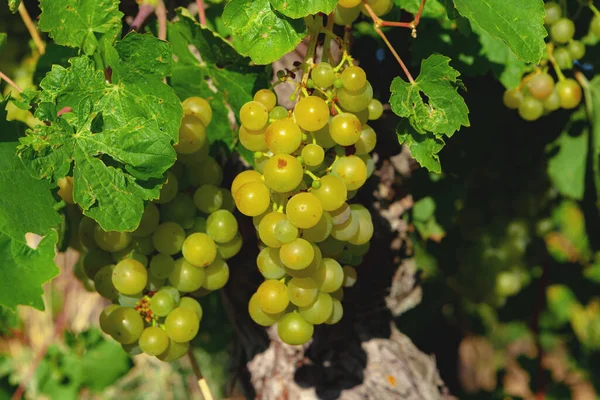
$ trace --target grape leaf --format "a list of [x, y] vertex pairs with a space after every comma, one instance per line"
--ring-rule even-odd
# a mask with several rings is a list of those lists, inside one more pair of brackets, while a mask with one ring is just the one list
[[[86, 215], [94, 219], [106, 230], [134, 230], [139, 223], [144, 207], [144, 200], [157, 199], [164, 172], [175, 162], [175, 153], [170, 143], [177, 141], [182, 111], [180, 103], [174, 91], [160, 80], [169, 69], [172, 56], [170, 45], [151, 36], [132, 33], [114, 48], [109, 48], [104, 56], [112, 72], [112, 82], [107, 84], [103, 72], [95, 70], [93, 61], [86, 56], [71, 59], [69, 68], [54, 66], [41, 83], [40, 103], [34, 116], [48, 123], [28, 131], [28, 137], [22, 138], [19, 154], [32, 174], [38, 178], [59, 179], [73, 169], [74, 185], [74, 199]], [[57, 116], [58, 111], [67, 107], [73, 111]], [[138, 43], [137, 50], [132, 50], [133, 43]], [[150, 64], [154, 70], [147, 70]]]
[[413, 222], [415, 227], [423, 239], [429, 239], [439, 243], [446, 234], [445, 230], [437, 221], [435, 217], [436, 204], [434, 199], [430, 196], [427, 196], [416, 202], [413, 207]]
[[232, 148], [234, 141], [235, 133], [232, 129], [230, 121], [228, 104], [237, 116], [240, 109], [244, 104], [252, 99], [252, 93], [258, 89], [267, 86], [265, 67], [250, 67], [250, 60], [240, 55], [228, 42], [212, 31], [199, 25], [189, 14], [185, 9], [178, 9], [178, 22], [170, 23], [168, 27], [168, 38], [172, 44], [177, 61], [174, 65], [171, 81], [171, 85], [182, 100], [191, 96], [199, 96], [207, 99], [210, 103], [213, 110], [213, 119], [207, 131], [207, 136], [210, 142], [222, 141]]
[[8, 0], [8, 4], [9, 8], [12, 13], [16, 13], [21, 3], [21, 0]]
[[459, 13], [470, 20], [473, 24], [488, 32], [492, 37], [500, 39], [507, 43], [518, 58], [526, 62], [537, 63], [541, 59], [545, 47], [544, 38], [548, 35], [543, 22], [545, 13], [543, 0], [453, 0]]
[[597, 196], [600, 197], [600, 76], [596, 76], [590, 81], [589, 88], [589, 92], [591, 96], [592, 112], [592, 130], [593, 128], [592, 137], [592, 160], [593, 178]]
[[436, 137], [430, 133], [421, 134], [417, 132], [404, 120], [398, 124], [396, 131], [398, 138], [400, 144], [404, 144], [409, 147], [412, 157], [422, 166], [435, 173], [441, 173], [441, 166], [438, 154], [445, 145], [442, 139]]
[[[457, 92], [457, 86], [462, 83], [457, 78], [461, 74], [449, 65], [450, 58], [440, 55], [433, 55], [423, 61], [421, 65], [421, 72], [413, 84], [397, 77], [393, 80], [390, 89], [392, 93], [390, 100], [392, 110], [399, 116], [408, 118], [412, 126], [419, 132], [423, 133], [428, 131], [438, 135], [443, 134], [449, 137], [462, 126], [470, 126], [468, 115], [468, 109], [463, 99]], [[428, 99], [428, 103], [423, 102], [425, 95]]]
[[225, 8], [223, 14], [223, 22], [236, 35], [241, 39], [242, 53], [249, 56], [256, 64], [268, 64], [278, 59], [295, 48], [307, 34], [306, 26], [302, 20], [291, 19], [274, 10], [268, 0], [232, 0]]
[[270, 0], [271, 6], [284, 15], [291, 18], [301, 18], [310, 15], [316, 14], [320, 12], [328, 14], [334, 9], [338, 2], [338, 0], [307, 0], [301, 1], [279, 0]]
[[73, 47], [81, 48], [85, 54], [91, 55], [96, 49], [99, 42], [98, 37], [105, 34], [112, 42], [121, 31], [121, 19], [123, 15], [119, 10], [119, 0], [40, 0], [40, 7], [42, 11], [38, 25], [41, 30], [49, 33], [50, 37], [58, 44]]

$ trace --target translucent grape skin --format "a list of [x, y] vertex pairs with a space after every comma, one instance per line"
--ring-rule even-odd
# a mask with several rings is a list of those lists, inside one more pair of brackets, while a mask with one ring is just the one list
[[346, 186], [342, 180], [339, 177], [331, 175], [327, 175], [320, 178], [321, 186], [317, 189], [313, 189], [311, 193], [317, 197], [320, 200], [323, 210], [328, 211], [333, 211], [338, 209], [343, 205], [346, 200], [347, 192]]
[[251, 101], [244, 104], [240, 111], [240, 119], [242, 123], [247, 129], [252, 130], [259, 130], [263, 128], [268, 122], [269, 114], [267, 107], [263, 103], [256, 101]]
[[302, 237], [307, 240], [314, 243], [319, 243], [327, 239], [330, 234], [332, 230], [333, 226], [332, 218], [328, 212], [323, 212], [322, 216], [318, 223], [313, 227], [308, 229], [304, 229], [302, 233]]
[[265, 134], [265, 141], [269, 150], [275, 154], [291, 154], [299, 147], [302, 140], [302, 133], [298, 125], [290, 118], [283, 118], [285, 119], [276, 120], [267, 127]]
[[561, 18], [553, 24], [550, 28], [550, 35], [553, 41], [562, 44], [568, 43], [573, 37], [575, 32], [575, 26], [572, 20], [565, 18]]
[[302, 150], [301, 154], [305, 164], [311, 167], [315, 167], [319, 165], [323, 162], [324, 158], [324, 151], [322, 147], [317, 144], [311, 144], [306, 145]]
[[590, 23], [590, 30], [596, 37], [600, 37], [600, 16], [596, 15], [592, 18], [592, 19]]
[[231, 186], [231, 192], [234, 197], [239, 189], [246, 183], [251, 182], [262, 182], [262, 175], [254, 170], [247, 170], [238, 174], [234, 179]]
[[171, 311], [167, 316], [165, 320], [165, 331], [171, 340], [180, 343], [188, 342], [194, 338], [198, 332], [200, 322], [197, 314], [193, 311], [187, 308], [178, 307]]
[[314, 326], [303, 319], [298, 312], [294, 311], [283, 316], [279, 321], [277, 327], [277, 331], [280, 338], [283, 342], [292, 345], [302, 345], [308, 342], [312, 338], [314, 331]]
[[[343, 6], [342, 7], [341, 2], [336, 7], [334, 14], [334, 20], [335, 24], [343, 26], [351, 25], [358, 17], [360, 14], [360, 7], [356, 6], [357, 7], [347, 8]], [[339, 86], [341, 86], [341, 80], [340, 80]]]
[[340, 0], [338, 4], [342, 7], [346, 8], [350, 8], [358, 6], [360, 3], [361, 5], [361, 0]]
[[362, 125], [359, 120], [354, 114], [348, 113], [340, 113], [331, 119], [329, 124], [330, 134], [333, 140], [338, 144], [344, 146], [349, 146], [357, 142], [361, 135]]
[[368, 120], [375, 120], [379, 119], [382, 115], [384, 110], [383, 111], [383, 106], [381, 102], [380, 101], [376, 99], [372, 99], [369, 104], [368, 107]]
[[553, 55], [556, 62], [559, 67], [563, 70], [569, 70], [573, 68], [573, 61], [570, 53], [567, 48], [561, 47], [556, 49], [555, 48]]
[[184, 115], [179, 130], [179, 141], [174, 147], [176, 152], [180, 154], [191, 154], [198, 151], [203, 147], [206, 140], [206, 129], [201, 119], [193, 115]]
[[527, 83], [529, 90], [532, 96], [539, 100], [543, 100], [549, 96], [552, 92], [554, 88], [554, 80], [549, 74], [545, 73], [538, 73], [533, 76]]
[[341, 75], [342, 84], [345, 89], [350, 91], [355, 92], [362, 89], [367, 82], [366, 75], [365, 71], [361, 68], [357, 66], [350, 66], [343, 71]]
[[567, 46], [567, 50], [569, 54], [573, 60], [578, 60], [584, 57], [585, 55], [586, 49], [585, 44], [580, 41], [576, 40], [571, 40]]
[[102, 331], [107, 334], [112, 336], [110, 331], [111, 327], [109, 320], [110, 314], [116, 309], [120, 307], [119, 305], [115, 304], [111, 304], [104, 308], [103, 310], [100, 314], [99, 319], [99, 325]]
[[225, 286], [229, 278], [229, 273], [230, 273], [228, 265], [223, 259], [217, 257], [213, 263], [212, 263], [205, 269], [206, 277], [203, 288], [211, 291], [220, 289]]
[[234, 196], [236, 206], [242, 214], [253, 217], [262, 214], [268, 209], [270, 202], [270, 192], [266, 185], [261, 181], [255, 181], [251, 182], [248, 182], [241, 186], [236, 192]]
[[560, 98], [560, 104], [562, 108], [567, 109], [572, 109], [576, 107], [580, 104], [582, 96], [582, 91], [581, 87], [578, 82], [571, 78], [567, 78], [558, 82], [556, 86], [557, 91]]
[[288, 243], [282, 245], [279, 252], [281, 262], [288, 268], [295, 270], [301, 270], [307, 268], [312, 262], [314, 258], [314, 250], [311, 244], [306, 239], [298, 238]]
[[338, 323], [342, 318], [343, 316], [343, 307], [340, 300], [335, 298], [334, 299], [332, 294], [332, 297], [333, 309], [331, 314], [327, 321], [325, 321], [325, 323], [330, 325]]
[[529, 121], [533, 121], [539, 119], [543, 114], [543, 104], [538, 100], [532, 97], [526, 96], [520, 105], [518, 110], [519, 114], [524, 120]]
[[367, 108], [370, 102], [373, 98], [373, 90], [371, 84], [367, 81], [363, 88], [355, 92], [342, 88], [337, 91], [337, 95], [338, 103], [346, 110], [352, 112], [359, 112]]
[[357, 280], [357, 272], [355, 268], [351, 266], [344, 266], [343, 269], [344, 277], [342, 286], [345, 287], [350, 287], [354, 286]]
[[151, 258], [149, 270], [150, 274], [157, 278], [164, 279], [168, 277], [173, 269], [175, 261], [171, 256], [162, 253], [158, 253]]
[[306, 229], [315, 226], [319, 221], [322, 215], [323, 210], [320, 199], [312, 193], [303, 192], [295, 195], [289, 200], [286, 206], [286, 214], [290, 222], [299, 228]]
[[330, 114], [329, 108], [326, 103], [322, 98], [314, 96], [307, 96], [309, 97], [302, 98], [296, 105], [294, 109], [294, 115], [296, 119], [296, 123], [303, 129], [310, 132], [317, 131], [322, 128], [328, 123]]
[[518, 109], [520, 105], [523, 100], [523, 95], [519, 89], [515, 88], [516, 89], [509, 89], [504, 92], [503, 98], [503, 102], [506, 107], [510, 109]]
[[109, 231], [105, 231], [97, 224], [94, 231], [94, 238], [97, 245], [103, 250], [109, 252], [114, 252], [119, 251], [124, 249], [131, 243], [132, 237], [131, 233], [127, 232]]
[[273, 109], [277, 104], [277, 97], [273, 91], [266, 89], [261, 89], [255, 93], [253, 100], [262, 103], [266, 107], [269, 112], [273, 110]]
[[274, 279], [276, 280], [285, 277], [286, 271], [281, 262], [279, 255], [279, 249], [267, 247], [264, 247], [260, 252], [257, 258], [257, 265], [260, 272], [266, 279]]
[[216, 244], [207, 234], [201, 233], [194, 233], [186, 238], [182, 246], [182, 254], [187, 262], [196, 267], [205, 267], [211, 264], [216, 259]]
[[132, 308], [126, 307], [118, 307], [109, 314], [108, 319], [108, 323], [110, 326], [109, 330], [113, 338], [122, 344], [131, 344], [138, 340], [144, 328], [144, 324], [142, 319], [138, 312]]
[[311, 73], [311, 77], [316, 85], [321, 88], [327, 88], [332, 85], [335, 78], [335, 73], [332, 66], [328, 63], [322, 62], [315, 66]]
[[[392, 0], [367, 0], [367, 2], [376, 16], [380, 17], [390, 12], [393, 7], [393, 3]], [[361, 10], [365, 15], [369, 15], [363, 5], [361, 5]]]
[[262, 311], [266, 313], [275, 314], [283, 312], [288, 307], [289, 299], [286, 285], [278, 280], [265, 280], [258, 288], [256, 293], [259, 299], [259, 304]]
[[344, 279], [344, 272], [342, 266], [335, 259], [329, 258], [323, 258], [323, 268], [319, 269], [318, 274], [314, 277], [319, 286], [319, 290], [326, 293], [331, 293], [336, 291], [342, 286]]
[[298, 307], [305, 307], [311, 305], [316, 301], [319, 291], [317, 282], [312, 278], [308, 277], [306, 278], [293, 278], [287, 283], [289, 301]]
[[275, 229], [278, 223], [287, 219], [284, 214], [274, 211], [264, 216], [261, 220], [259, 224], [258, 231], [259, 237], [263, 243], [272, 248], [279, 248], [282, 244], [276, 237], [275, 233]]
[[208, 101], [202, 98], [198, 97], [189, 97], [182, 102], [184, 114], [189, 115], [193, 115], [201, 120], [205, 127], [209, 125], [212, 119], [212, 109]]
[[269, 116], [272, 119], [276, 120], [286, 118], [288, 115], [288, 111], [285, 107], [281, 106], [276, 106], [270, 111]]
[[186, 308], [191, 310], [195, 312], [198, 317], [198, 318], [201, 322], [203, 315], [203, 311], [202, 307], [199, 302], [192, 298], [187, 296], [181, 298], [178, 306], [182, 308]]
[[551, 25], [558, 21], [562, 16], [562, 7], [556, 2], [551, 1], [544, 4], [546, 14], [544, 18], [544, 23], [547, 25]]
[[289, 243], [296, 239], [298, 236], [298, 228], [286, 219], [280, 221], [275, 225], [274, 234], [277, 241], [284, 244]]
[[159, 225], [153, 234], [152, 239], [154, 246], [158, 252], [168, 255], [173, 255], [181, 251], [185, 238], [185, 231], [179, 224], [172, 222], [166, 222]]
[[377, 136], [375, 131], [370, 126], [365, 124], [362, 128], [359, 139], [355, 144], [356, 155], [366, 155], [373, 151], [376, 145], [377, 141]]
[[254, 152], [259, 152], [266, 151], [268, 148], [265, 135], [262, 131], [258, 131], [257, 133], [253, 133], [253, 131], [249, 131], [246, 127], [242, 125], [239, 130], [238, 138], [239, 138], [241, 144], [247, 149]]
[[299, 313], [302, 318], [306, 321], [314, 325], [325, 323], [330, 317], [333, 311], [333, 304], [332, 297], [328, 293], [320, 292], [319, 291], [316, 301], [309, 305], [304, 307], [299, 307]]
[[176, 304], [173, 298], [167, 291], [163, 291], [159, 290], [158, 292], [154, 294], [151, 300], [150, 307], [153, 313], [160, 317], [165, 317], [174, 309]]
[[95, 289], [101, 296], [111, 300], [116, 300], [118, 297], [118, 292], [113, 283], [112, 282], [112, 276], [115, 265], [106, 265], [98, 270], [94, 277], [94, 285]]
[[352, 155], [341, 157], [332, 165], [332, 173], [340, 177], [346, 186], [347, 190], [355, 190], [361, 187], [365, 182], [367, 178], [367, 168], [364, 162], [356, 156]]
[[243, 244], [243, 238], [238, 231], [231, 241], [224, 243], [217, 243], [217, 252], [219, 256], [225, 260], [233, 257], [238, 254]]
[[266, 313], [262, 310], [259, 304], [259, 298], [257, 293], [254, 293], [250, 299], [248, 306], [248, 311], [250, 316], [253, 321], [259, 325], [267, 327], [272, 325], [276, 323], [281, 317], [283, 313], [272, 314]]
[[[294, 190], [301, 183], [303, 176], [303, 169], [301, 164], [295, 157], [285, 154], [278, 154], [270, 158], [267, 162], [264, 167], [263, 175], [265, 179], [265, 184], [271, 189], [277, 192], [284, 193]], [[238, 204], [238, 208], [242, 211]], [[259, 215], [259, 213], [253, 215]]]
[[169, 343], [169, 338], [165, 331], [158, 327], [154, 326], [151, 326], [144, 329], [139, 339], [139, 346], [143, 352], [149, 355], [156, 356], [162, 353], [167, 350]]
[[190, 264], [183, 259], [179, 259], [175, 261], [173, 270], [169, 276], [169, 281], [171, 285], [181, 292], [185, 293], [192, 292], [199, 289], [204, 283], [206, 278], [205, 269], [196, 267]]
[[197, 208], [202, 212], [207, 214], [211, 213], [220, 209], [223, 203], [223, 194], [218, 186], [210, 184], [206, 184], [199, 186], [194, 193], [193, 201]]
[[118, 263], [113, 270], [112, 279], [113, 284], [118, 291], [126, 295], [132, 295], [141, 292], [146, 285], [148, 278], [147, 271], [143, 264], [136, 260], [132, 259], [125, 259]]
[[238, 223], [236, 218], [230, 211], [224, 210], [217, 210], [209, 215], [206, 225], [207, 233], [215, 242], [220, 243], [228, 242], [234, 238], [238, 230]]

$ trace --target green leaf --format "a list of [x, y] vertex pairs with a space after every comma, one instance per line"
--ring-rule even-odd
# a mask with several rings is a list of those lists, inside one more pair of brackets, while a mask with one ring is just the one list
[[225, 8], [223, 15], [223, 21], [241, 40], [243, 54], [250, 56], [256, 64], [268, 64], [279, 59], [285, 54], [293, 50], [307, 34], [306, 27], [302, 19], [291, 19], [274, 10], [269, 0], [232, 0]]
[[543, 22], [545, 13], [543, 0], [453, 0], [459, 13], [470, 20], [473, 24], [488, 32], [492, 37], [500, 39], [508, 44], [517, 57], [525, 62], [538, 63], [542, 56], [545, 48], [544, 38], [548, 35]]
[[40, 0], [40, 7], [42, 11], [38, 25], [41, 30], [49, 33], [50, 37], [58, 44], [82, 49], [84, 53], [90, 55], [96, 50], [99, 42], [99, 36], [104, 35], [112, 42], [121, 31], [121, 19], [123, 15], [119, 10], [119, 0]]
[[12, 13], [16, 13], [21, 3], [21, 0], [8, 0], [8, 4], [9, 8]]
[[445, 145], [444, 141], [430, 133], [421, 134], [417, 132], [405, 121], [401, 121], [398, 126], [396, 131], [398, 138], [400, 144], [404, 144], [409, 147], [412, 157], [423, 167], [427, 168], [430, 172], [441, 173], [441, 166], [438, 154]]
[[222, 141], [232, 148], [236, 134], [232, 129], [229, 114], [229, 106], [237, 116], [241, 107], [247, 102], [251, 100], [254, 92], [258, 89], [267, 86], [265, 67], [252, 67], [248, 58], [239, 55], [229, 43], [214, 32], [202, 27], [183, 9], [178, 9], [178, 22], [168, 24], [168, 38], [172, 44], [177, 61], [174, 65], [171, 81], [171, 85], [182, 100], [191, 96], [199, 96], [207, 99], [213, 110], [213, 119], [207, 130], [207, 136], [210, 142]]
[[547, 287], [546, 291], [546, 295], [549, 309], [561, 324], [569, 321], [572, 310], [579, 303], [576, 297], [570, 288], [565, 285], [554, 284]]
[[598, 283], [600, 283], [600, 263], [597, 263], [585, 268], [583, 272], [584, 277], [589, 280]]
[[437, 223], [435, 216], [436, 205], [435, 201], [432, 197], [428, 196], [416, 202], [413, 207], [413, 214], [414, 224], [417, 230], [423, 239], [430, 239], [439, 242], [445, 236], [445, 232], [442, 226]]
[[[106, 230], [132, 231], [139, 224], [146, 200], [157, 199], [164, 172], [175, 162], [175, 153], [171, 144], [177, 140], [182, 111], [179, 100], [173, 90], [161, 81], [171, 61], [170, 45], [151, 36], [132, 33], [105, 55], [112, 72], [112, 83], [106, 83], [103, 72], [95, 70], [93, 61], [85, 56], [71, 59], [69, 69], [56, 65], [41, 83], [40, 103], [35, 116], [50, 123], [28, 131], [28, 137], [22, 138], [19, 154], [32, 174], [38, 178], [57, 179], [68, 174], [73, 168], [74, 186], [74, 199], [83, 210], [84, 214], [94, 219]], [[73, 110], [57, 117], [57, 112], [68, 106]], [[144, 65], [144, 60], [156, 67], [155, 71], [148, 71]], [[139, 42], [139, 52], [131, 52], [132, 42]]]
[[597, 76], [589, 82], [589, 93], [591, 97], [592, 119], [591, 123], [593, 131], [592, 132], [592, 160], [593, 178], [597, 197], [600, 197], [600, 76]]
[[[390, 100], [391, 108], [398, 116], [408, 118], [412, 126], [419, 132], [423, 133], [427, 131], [432, 132], [437, 135], [443, 134], [450, 137], [462, 126], [469, 126], [468, 109], [463, 99], [457, 92], [457, 87], [462, 83], [457, 79], [460, 73], [449, 65], [450, 58], [440, 55], [433, 55], [422, 62], [420, 75], [416, 79], [414, 83], [407, 82], [399, 77], [395, 78], [390, 86], [392, 94]], [[423, 97], [427, 97], [428, 103], [424, 101]]]
[[338, 2], [338, 0], [306, 0], [300, 1], [278, 0], [270, 0], [271, 6], [284, 15], [291, 18], [301, 18], [310, 15], [316, 14], [320, 12], [328, 14], [334, 9]]
[[53, 42], [49, 42], [46, 47], [46, 52], [40, 56], [36, 65], [33, 80], [34, 84], [38, 85], [45, 76], [45, 75], [51, 71], [53, 65], [60, 65], [66, 67], [68, 66], [68, 60], [73, 57], [77, 56], [77, 50], [73, 48], [58, 45]]
[[3, 47], [7, 40], [7, 34], [5, 33], [0, 33], [0, 50]]
[[[422, 12], [422, 17], [427, 18], [436, 18], [434, 19], [442, 18], [446, 16], [446, 7], [438, 0], [428, 0], [425, 5]], [[409, 12], [414, 15], [417, 13], [423, 0], [394, 0], [394, 3], [399, 7]]]
[[585, 178], [588, 148], [589, 129], [586, 122], [587, 116], [584, 108], [581, 108], [572, 114], [570, 120], [558, 138], [552, 143], [547, 146], [546, 152], [550, 155], [555, 154], [548, 161], [547, 170], [554, 187], [563, 195], [578, 200], [583, 199], [585, 188]]

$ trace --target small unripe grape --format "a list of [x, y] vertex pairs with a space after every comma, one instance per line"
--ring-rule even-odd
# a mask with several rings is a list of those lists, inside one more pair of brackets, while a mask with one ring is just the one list
[[198, 97], [189, 97], [182, 102], [184, 114], [189, 115], [193, 115], [201, 120], [205, 127], [209, 125], [212, 119], [212, 109], [208, 101], [202, 98]]
[[596, 37], [600, 38], [600, 17], [599, 15], [595, 15], [592, 20], [590, 24], [590, 30]]
[[518, 110], [520, 115], [524, 120], [528, 121], [532, 121], [536, 120], [543, 115], [544, 110], [543, 105], [540, 101], [532, 97], [526, 96], [521, 103]]
[[274, 92], [270, 90], [266, 89], [261, 89], [255, 93], [254, 97], [254, 101], [260, 102], [266, 107], [269, 112], [277, 105], [277, 98]]
[[554, 80], [549, 74], [545, 73], [540, 73], [534, 75], [527, 83], [528, 89], [532, 96], [539, 100], [542, 100], [546, 98], [551, 94], [554, 87]]
[[567, 48], [562, 47], [554, 50], [553, 56], [557, 64], [561, 70], [568, 70], [572, 69], [573, 65], [572, 57], [571, 57], [570, 53]]
[[568, 43], [567, 49], [572, 60], [578, 60], [584, 57], [585, 55], [586, 50], [585, 43], [584, 45], [581, 41], [573, 40]]
[[523, 95], [517, 88], [513, 89], [506, 90], [503, 96], [503, 102], [506, 107], [510, 109], [518, 109], [523, 99]]
[[240, 119], [242, 123], [247, 129], [256, 131], [261, 129], [267, 124], [269, 116], [268, 110], [266, 106], [262, 103], [257, 101], [251, 101], [244, 104], [240, 111]]
[[560, 104], [562, 108], [567, 109], [571, 109], [576, 107], [580, 104], [582, 96], [582, 90], [578, 82], [573, 79], [568, 78], [558, 82], [557, 87], [557, 91], [560, 98]]
[[575, 32], [575, 26], [572, 20], [565, 18], [561, 18], [553, 24], [550, 29], [550, 35], [553, 41], [562, 44], [568, 43], [573, 37]]
[[546, 14], [544, 18], [544, 23], [547, 25], [551, 25], [558, 21], [562, 16], [562, 7], [554, 1], [550, 1], [545, 4], [545, 8]]

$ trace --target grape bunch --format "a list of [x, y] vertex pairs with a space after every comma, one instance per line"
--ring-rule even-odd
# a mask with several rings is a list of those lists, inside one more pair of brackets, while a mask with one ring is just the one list
[[[573, 109], [580, 104], [582, 97], [582, 90], [576, 79], [564, 77], [564, 72], [573, 69], [574, 62], [583, 58], [586, 52], [586, 46], [583, 41], [574, 39], [575, 33], [575, 25], [573, 21], [563, 15], [563, 8], [558, 3], [551, 1], [545, 4], [546, 14], [544, 20], [549, 33], [550, 42], [548, 46], [548, 52], [534, 71], [524, 76], [519, 85], [515, 88], [504, 91], [503, 102], [507, 108], [518, 110], [519, 115], [525, 120], [533, 121], [558, 109]], [[600, 37], [600, 15], [595, 15], [591, 22], [590, 34]], [[558, 79], [557, 83], [548, 70], [548, 61], [552, 66]]]
[[[361, 12], [368, 17], [368, 12], [364, 6], [362, 0], [340, 0], [334, 12], [334, 22], [338, 25], [351, 25], [359, 16]], [[393, 4], [392, 0], [366, 0], [367, 4], [369, 5], [376, 16], [380, 17], [388, 13], [392, 10], [394, 4]]]
[[[179, 159], [167, 173], [167, 180], [161, 189], [159, 198], [147, 204], [138, 228], [132, 232], [105, 231], [92, 219], [83, 216], [79, 225], [79, 239], [85, 251], [78, 266], [78, 277], [91, 280], [98, 294], [114, 302], [102, 311], [100, 318], [100, 328], [123, 345], [130, 354], [146, 353], [165, 361], [172, 361], [184, 355], [189, 347], [189, 343], [198, 332], [203, 313], [202, 307], [196, 299], [224, 286], [230, 276], [227, 260], [239, 252], [243, 242], [234, 213], [234, 203], [230, 190], [219, 187], [223, 177], [221, 166], [208, 154], [209, 148], [206, 138], [206, 128], [212, 120], [212, 111], [208, 102], [202, 98], [190, 97], [183, 102], [184, 113], [179, 132], [179, 141], [175, 148]], [[59, 195], [67, 202], [72, 202], [72, 178], [63, 178], [59, 183]]]
[[342, 297], [344, 288], [355, 284], [357, 274], [355, 268], [369, 248], [369, 241], [373, 234], [373, 225], [369, 211], [361, 205], [347, 203], [373, 172], [374, 163], [369, 154], [376, 145], [376, 133], [366, 122], [380, 118], [383, 111], [383, 105], [373, 97], [373, 91], [363, 69], [346, 59], [335, 68], [327, 62], [302, 66], [307, 73], [301, 83], [295, 82], [299, 98], [292, 111], [277, 105], [277, 97], [271, 90], [263, 89], [255, 93], [254, 99], [241, 107], [239, 138], [242, 145], [255, 153], [255, 169], [242, 172], [232, 182], [231, 191], [239, 212], [251, 217], [263, 246], [257, 258], [258, 269], [265, 279], [250, 299], [248, 307], [251, 318], [259, 325], [268, 326], [276, 323], [279, 336], [283, 342], [295, 345], [304, 344], [312, 337], [315, 324], [336, 324], [343, 316]]

